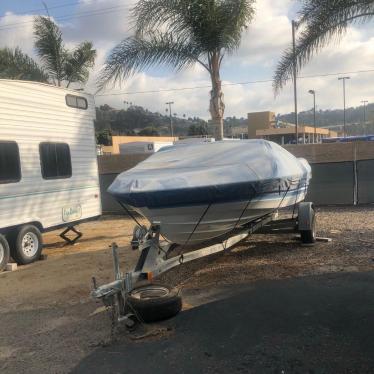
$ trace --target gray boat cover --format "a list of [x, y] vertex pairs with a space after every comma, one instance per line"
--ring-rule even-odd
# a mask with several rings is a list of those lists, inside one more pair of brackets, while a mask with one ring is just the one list
[[108, 192], [115, 196], [120, 202], [136, 207], [165, 207], [179, 205], [221, 202], [237, 200], [245, 200], [259, 194], [292, 190], [306, 187], [310, 179], [311, 169], [306, 160], [297, 158], [277, 144], [264, 140], [232, 140], [201, 144], [176, 145], [164, 148], [133, 168], [120, 174], [109, 188]]

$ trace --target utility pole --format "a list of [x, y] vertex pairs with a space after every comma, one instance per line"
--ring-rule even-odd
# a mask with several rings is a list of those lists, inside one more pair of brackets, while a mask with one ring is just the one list
[[342, 80], [343, 84], [343, 96], [344, 112], [344, 139], [346, 136], [346, 97], [345, 82], [348, 78], [349, 79], [351, 78], [348, 76], [344, 77], [339, 77], [338, 80]]
[[172, 112], [171, 105], [175, 103], [173, 102], [168, 102], [165, 104], [169, 106], [169, 111], [170, 125], [171, 137], [174, 137], [173, 127], [172, 118]]
[[293, 71], [294, 93], [294, 100], [295, 122], [295, 130], [296, 144], [298, 144], [298, 137], [299, 139], [298, 130], [298, 118], [297, 97], [297, 63], [296, 48], [296, 44], [295, 35], [298, 25], [298, 23], [294, 20], [292, 20], [292, 34], [293, 56], [294, 60], [293, 65]]
[[315, 99], [316, 94], [315, 90], [309, 90], [308, 92], [313, 95], [313, 113], [314, 129], [314, 144], [316, 141], [316, 97]]
[[367, 135], [366, 120], [366, 104], [369, 102], [366, 100], [362, 100], [361, 103], [363, 103], [364, 107], [364, 120], [363, 124], [364, 128], [364, 135]]

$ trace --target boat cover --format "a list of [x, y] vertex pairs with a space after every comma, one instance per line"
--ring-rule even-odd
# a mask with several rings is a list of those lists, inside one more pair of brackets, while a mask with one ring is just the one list
[[120, 174], [107, 190], [121, 202], [134, 207], [158, 208], [182, 205], [225, 202], [239, 200], [247, 200], [259, 195], [273, 192], [295, 190], [306, 186], [310, 176], [310, 167], [306, 160], [298, 159], [280, 146], [272, 142], [259, 140], [234, 140], [200, 144], [176, 145], [164, 148], [133, 168]]

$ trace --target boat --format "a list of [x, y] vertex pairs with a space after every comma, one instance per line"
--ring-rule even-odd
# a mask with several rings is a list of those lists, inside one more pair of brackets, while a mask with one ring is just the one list
[[131, 209], [146, 218], [153, 225], [159, 225], [161, 235], [170, 242], [182, 245], [194, 245], [220, 237], [242, 226], [269, 214], [281, 208], [292, 206], [304, 200], [311, 177], [311, 167], [305, 159], [297, 158], [276, 143], [260, 139], [252, 140], [230, 140], [201, 144], [176, 145], [163, 148], [133, 168], [118, 175], [108, 190], [127, 210]]

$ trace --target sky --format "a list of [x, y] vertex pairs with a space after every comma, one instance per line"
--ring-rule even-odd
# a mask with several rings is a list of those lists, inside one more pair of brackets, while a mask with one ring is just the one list
[[[298, 2], [289, 0], [257, 0], [255, 19], [243, 35], [240, 48], [231, 56], [225, 56], [221, 74], [223, 81], [226, 107], [225, 116], [246, 117], [248, 112], [270, 110], [276, 113], [287, 113], [293, 111], [293, 88], [290, 82], [276, 98], [274, 95], [271, 81], [277, 63], [285, 48], [289, 46], [291, 39], [291, 19], [296, 17]], [[346, 84], [347, 107], [361, 106], [361, 100], [374, 101], [374, 72], [352, 73], [357, 71], [374, 70], [374, 30], [371, 23], [365, 25], [351, 26], [346, 34], [340, 41], [334, 40], [301, 70], [298, 85], [299, 110], [311, 110], [313, 98], [308, 92], [311, 88], [316, 91], [317, 109], [338, 109], [343, 107], [342, 84], [337, 75], [306, 78], [310, 76], [343, 73], [352, 77]], [[203, 68], [197, 67], [177, 73], [162, 67], [140, 72], [122, 83], [95, 96], [97, 105], [108, 104], [118, 109], [124, 107], [124, 100], [156, 112], [165, 113], [166, 102], [174, 101], [173, 112], [180, 116], [209, 118], [209, 77]], [[68, 47], [73, 47], [83, 40], [92, 41], [97, 51], [97, 60], [85, 90], [91, 93], [96, 93], [95, 79], [111, 49], [123, 39], [132, 34], [129, 11], [137, 0], [44, 0], [49, 10], [50, 14], [62, 29], [64, 39]], [[35, 14], [47, 14], [41, 0], [0, 0], [0, 47], [19, 47], [37, 60], [33, 48], [33, 36], [32, 19]], [[255, 81], [269, 81], [260, 83], [236, 84]], [[138, 93], [145, 91], [159, 91], [151, 93]], [[204, 88], [188, 89], [202, 86]]]

